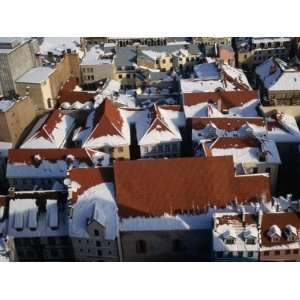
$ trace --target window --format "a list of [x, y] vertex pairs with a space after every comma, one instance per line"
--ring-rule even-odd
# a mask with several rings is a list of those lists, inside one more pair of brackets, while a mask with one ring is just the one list
[[270, 175], [271, 171], [271, 168], [269, 167], [267, 168], [266, 169], [266, 173], [269, 173]]
[[174, 252], [180, 252], [184, 250], [184, 246], [181, 240], [177, 239], [176, 239], [172, 241], [172, 248]]
[[102, 256], [103, 255], [101, 250], [97, 250], [97, 254], [98, 256]]
[[170, 152], [170, 145], [165, 145], [165, 150], [166, 152]]
[[82, 253], [83, 251], [83, 249], [78, 250]]
[[91, 80], [94, 80], [94, 75], [91, 75]]
[[235, 240], [234, 238], [227, 238], [225, 241], [226, 244], [231, 245], [229, 244], [234, 244]]
[[156, 62], [156, 64], [159, 64], [159, 59], [157, 59]]
[[164, 60], [163, 58], [162, 63], [165, 64], [166, 62], [165, 58]]
[[120, 79], [122, 79], [122, 74], [119, 74], [118, 77]]
[[19, 259], [25, 258], [24, 257], [24, 251], [22, 250], [18, 250], [18, 255]]
[[90, 253], [91, 252], [90, 249], [87, 249], [87, 253]]
[[162, 145], [158, 145], [158, 152], [163, 152], [163, 148]]
[[253, 174], [256, 174], [258, 172], [258, 168], [256, 167], [254, 167], [253, 170]]
[[275, 255], [280, 255], [280, 251], [278, 250], [276, 250], [275, 253]]
[[78, 238], [78, 243], [81, 244], [81, 240], [79, 239]]
[[249, 252], [248, 253], [248, 257], [251, 258], [254, 256], [253, 252], [251, 251]]
[[50, 98], [48, 98], [47, 101], [48, 108], [51, 109], [52, 107], [52, 102]]
[[96, 241], [96, 247], [101, 247], [101, 242], [100, 241]]
[[173, 152], [177, 152], [178, 148], [177, 150], [177, 144], [172, 144], [172, 150]]
[[239, 251], [238, 254], [239, 257], [243, 257], [243, 252], [241, 251]]
[[59, 255], [57, 250], [55, 249], [51, 249], [50, 254], [51, 252], [51, 256], [55, 257], [59, 257], [57, 256]]
[[48, 237], [48, 244], [51, 245], [55, 245], [56, 243], [55, 238], [53, 237]]
[[136, 253], [146, 253], [146, 242], [143, 240], [138, 240], [136, 243]]
[[86, 71], [85, 67], [84, 69], [83, 67], [83, 73], [87, 72]]
[[298, 254], [298, 249], [294, 249], [293, 252], [293, 254]]
[[270, 252], [269, 251], [265, 251], [264, 254], [264, 256], [269, 256], [270, 254]]
[[129, 79], [131, 78], [130, 74], [126, 74], [126, 78]]
[[251, 244], [251, 245], [255, 244], [255, 238], [247, 238], [246, 240], [246, 244]]
[[291, 254], [291, 250], [286, 250], [285, 253], [287, 255]]
[[228, 257], [231, 258], [233, 257], [233, 253], [232, 252], [228, 252]]
[[119, 153], [123, 152], [123, 147], [118, 147], [118, 152], [121, 152]]
[[109, 249], [108, 254], [108, 255], [112, 255], [112, 253]]
[[217, 252], [216, 254], [217, 258], [222, 258], [223, 256], [223, 252]]
[[99, 236], [99, 230], [95, 229], [94, 231], [94, 235], [97, 236]]

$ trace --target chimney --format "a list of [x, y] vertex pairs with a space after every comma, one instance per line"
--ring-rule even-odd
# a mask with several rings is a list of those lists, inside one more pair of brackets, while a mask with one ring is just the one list
[[288, 194], [287, 193], [286, 198], [290, 205], [292, 203], [292, 199], [293, 195], [292, 194]]
[[263, 216], [263, 211], [260, 209], [258, 212], [258, 227], [261, 228]]
[[8, 198], [10, 199], [14, 199], [15, 197], [15, 187], [11, 186], [10, 188], [9, 186], [8, 193]]
[[259, 161], [261, 162], [265, 162], [266, 160], [266, 152], [264, 151], [262, 151], [259, 156]]
[[219, 221], [218, 220], [216, 217], [216, 214], [213, 214], [213, 230], [216, 231]]

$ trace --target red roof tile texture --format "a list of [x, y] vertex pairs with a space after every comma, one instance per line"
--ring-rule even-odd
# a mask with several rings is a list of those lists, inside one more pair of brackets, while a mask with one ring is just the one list
[[[286, 226], [289, 225], [295, 226], [297, 230], [300, 230], [300, 213], [298, 212], [285, 212], [281, 213], [274, 213], [264, 214], [262, 220], [261, 232], [262, 234], [262, 245], [268, 247], [282, 245], [290, 243], [289, 241], [288, 243], [286, 236], [283, 231], [284, 231]], [[280, 228], [282, 233], [281, 237], [278, 241], [274, 242], [273, 243], [267, 233], [272, 225], [276, 225]]]
[[239, 130], [242, 126], [248, 123], [249, 124], [258, 126], [263, 127], [265, 127], [265, 122], [263, 118], [259, 117], [247, 118], [248, 117], [243, 118], [235, 117], [229, 118], [231, 117], [222, 118], [200, 117], [198, 118], [192, 118], [189, 120], [192, 129], [199, 130], [204, 128], [210, 123], [214, 124], [216, 126], [220, 129], [221, 129], [225, 130], [229, 132], [231, 131], [235, 131]]
[[94, 128], [88, 139], [95, 139], [102, 136], [111, 135], [117, 135], [122, 136], [122, 127], [124, 122], [118, 109], [109, 99], [105, 99], [103, 102], [96, 110], [93, 123]]
[[74, 89], [78, 83], [75, 79], [69, 79], [71, 80], [67, 81], [59, 93], [58, 101], [60, 104], [64, 102], [73, 103], [77, 101], [81, 103], [84, 103], [88, 101], [93, 101], [95, 96], [96, 96], [96, 93], [92, 93], [84, 91], [74, 91]]
[[241, 106], [246, 103], [254, 99], [258, 99], [257, 91], [226, 91], [222, 92], [218, 92], [196, 93], [190, 93], [184, 94], [184, 105], [190, 106], [205, 102], [211, 102], [218, 106], [218, 100], [221, 100], [221, 109], [229, 109], [233, 107]]
[[116, 161], [114, 165], [114, 172], [117, 202], [119, 209], [119, 213], [121, 217], [137, 216], [160, 216], [166, 213], [175, 214], [180, 212], [205, 209], [210, 205], [215, 205], [220, 207], [224, 207], [232, 201], [245, 202], [252, 200], [259, 200], [261, 196], [265, 196], [270, 199], [270, 182], [268, 177], [254, 176], [248, 181], [246, 176], [241, 179], [235, 176], [232, 157], [225, 157], [203, 158], [204, 157], [191, 158], [146, 160], [134, 161]]
[[92, 187], [100, 184], [103, 183], [113, 182], [113, 169], [111, 168], [83, 168], [85, 169], [77, 168], [79, 169], [74, 169], [70, 170], [69, 175], [69, 177], [71, 181], [79, 183], [80, 187], [75, 191], [72, 192], [71, 203], [75, 204], [78, 198], [78, 196], [82, 194], [87, 190]]

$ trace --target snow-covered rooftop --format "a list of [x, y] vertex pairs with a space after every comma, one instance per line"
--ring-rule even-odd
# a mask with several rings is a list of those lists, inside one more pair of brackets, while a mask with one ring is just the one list
[[113, 53], [105, 53], [105, 52], [99, 45], [95, 45], [89, 49], [87, 53], [83, 56], [81, 63], [82, 66], [94, 65], [111, 64], [112, 64], [113, 60]]
[[31, 137], [30, 135], [21, 146], [21, 148], [28, 148], [32, 149], [37, 148], [37, 149], [42, 148], [59, 148], [64, 147], [66, 140], [73, 129], [75, 125], [75, 119], [69, 115], [65, 114], [58, 110], [53, 110], [49, 115], [46, 120], [43, 124], [41, 128], [39, 128]]
[[49, 67], [45, 67], [41, 66], [42, 67], [37, 67], [33, 68], [24, 74], [16, 80], [16, 83], [26, 83], [31, 84], [29, 83], [36, 84], [37, 84], [47, 80], [49, 77], [49, 76], [56, 70]]
[[50, 236], [64, 236], [68, 234], [67, 211], [66, 207], [59, 205], [57, 200], [50, 198], [46, 200], [45, 210], [39, 209], [36, 198], [20, 199], [16, 198], [9, 201], [9, 213], [8, 236], [17, 237], [31, 237], [35, 236], [39, 237]]
[[5, 112], [9, 110], [9, 109], [13, 107], [16, 102], [17, 101], [7, 99], [4, 99], [0, 100], [0, 112]]

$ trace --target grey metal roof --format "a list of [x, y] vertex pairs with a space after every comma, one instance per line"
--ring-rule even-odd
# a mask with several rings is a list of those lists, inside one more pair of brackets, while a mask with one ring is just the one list
[[167, 75], [167, 72], [150, 72], [149, 75], [149, 79], [155, 81], [163, 80]]
[[16, 83], [39, 83], [43, 81], [48, 79], [49, 75], [54, 72], [54, 69], [53, 69], [49, 67], [37, 67], [30, 70], [16, 80]]
[[132, 65], [136, 63], [136, 50], [135, 48], [125, 47], [117, 47], [116, 50], [115, 63], [117, 67], [123, 67], [134, 66]]

